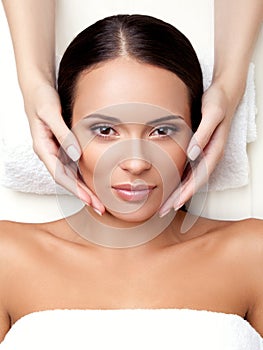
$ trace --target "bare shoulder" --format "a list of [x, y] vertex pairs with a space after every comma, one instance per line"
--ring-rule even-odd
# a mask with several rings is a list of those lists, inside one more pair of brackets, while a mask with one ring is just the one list
[[0, 277], [7, 274], [8, 270], [10, 272], [10, 276], [13, 275], [12, 270], [19, 269], [24, 263], [31, 267], [32, 259], [36, 259], [36, 252], [39, 259], [41, 251], [52, 251], [52, 243], [54, 240], [54, 236], [47, 231], [46, 224], [16, 222], [8, 221], [0, 221]]
[[[0, 221], [0, 259], [12, 258], [13, 254], [17, 254], [19, 251], [23, 251], [24, 248], [29, 245], [32, 241], [34, 237], [33, 232], [38, 232], [38, 225], [36, 224], [23, 223], [8, 221]], [[18, 256], [15, 257], [18, 258]]]
[[244, 219], [246, 220], [232, 221], [222, 221], [212, 220], [210, 224], [213, 244], [214, 249], [220, 254], [222, 254], [222, 258], [229, 263], [236, 265], [241, 266], [242, 264], [250, 269], [261, 261], [261, 265], [263, 268], [263, 220], [255, 219]]
[[9, 254], [6, 251], [7, 246], [6, 248], [5, 236], [7, 236], [7, 222], [1, 221], [0, 224], [0, 286], [1, 284], [0, 293], [0, 343], [4, 338], [5, 334], [7, 333], [11, 325], [11, 321], [7, 310], [6, 299], [5, 285], [6, 277], [8, 273], [8, 261], [5, 257]]
[[[247, 257], [251, 256], [251, 258], [255, 258], [260, 257], [260, 255], [263, 251], [263, 220], [257, 219], [247, 219], [239, 221], [231, 222], [227, 225], [227, 230], [229, 234], [229, 239], [240, 248], [242, 245], [246, 250], [247, 254], [246, 255]], [[244, 250], [243, 253], [244, 255]]]
[[19, 266], [25, 266], [26, 261], [29, 251], [32, 250], [32, 243], [34, 242], [33, 235], [34, 228], [36, 228], [34, 224], [19, 223], [8, 221], [0, 221], [0, 297], [0, 343], [11, 326], [11, 320], [9, 314], [9, 303], [8, 303], [10, 291], [10, 284], [15, 277], [19, 275]]
[[9, 221], [0, 221], [0, 283], [1, 287], [0, 292], [0, 342], [3, 340], [5, 335], [8, 331], [11, 326], [11, 322], [8, 311], [7, 302], [7, 296], [6, 285], [7, 277], [10, 273], [10, 266], [11, 256], [9, 257], [11, 250], [10, 251], [11, 244], [11, 240], [9, 234], [9, 232], [12, 226]]
[[263, 336], [263, 220], [257, 219], [248, 219], [230, 223], [226, 227], [227, 256], [231, 256], [231, 263], [237, 267], [236, 272], [242, 279], [243, 282], [242, 287], [248, 302], [248, 308], [246, 318], [253, 327]]
[[21, 259], [22, 255], [26, 255], [30, 249], [32, 250], [35, 243], [40, 232], [38, 224], [21, 223], [9, 221], [0, 221], [0, 278], [8, 273], [9, 269], [14, 267], [14, 265]]
[[245, 247], [248, 254], [252, 253], [259, 250], [261, 245], [263, 249], [263, 220], [250, 218], [252, 219], [247, 219], [235, 221], [225, 221], [205, 219], [205, 223], [208, 229], [206, 231], [214, 236], [215, 242], [220, 245], [226, 249], [229, 247], [229, 249], [236, 249], [240, 250], [241, 247]]
[[54, 256], [59, 248], [63, 247], [62, 243], [67, 239], [61, 234], [62, 239], [58, 239], [59, 235], [54, 234], [58, 229], [64, 233], [64, 226], [59, 222], [64, 220], [60, 220], [56, 222], [46, 223], [27, 223], [8, 221], [0, 221], [0, 274], [8, 270], [1, 271], [1, 266], [8, 265], [10, 269], [21, 269], [22, 265], [32, 266], [36, 266], [36, 262], [40, 263], [41, 258], [44, 260], [50, 257], [54, 252]]

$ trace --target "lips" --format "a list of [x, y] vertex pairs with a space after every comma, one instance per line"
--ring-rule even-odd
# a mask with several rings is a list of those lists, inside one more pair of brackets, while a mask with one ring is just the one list
[[112, 186], [112, 189], [115, 191], [119, 198], [124, 199], [122, 200], [133, 202], [145, 200], [152, 192], [152, 191], [157, 187], [153, 185], [139, 184], [130, 184], [126, 183], [128, 184], [120, 184]]

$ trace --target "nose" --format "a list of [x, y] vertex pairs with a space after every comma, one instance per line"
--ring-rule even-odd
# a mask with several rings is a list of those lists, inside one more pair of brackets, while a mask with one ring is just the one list
[[149, 170], [151, 168], [151, 164], [148, 162], [142, 159], [137, 158], [131, 158], [133, 159], [128, 159], [124, 161], [120, 164], [121, 169], [127, 171], [134, 175], [139, 175], [145, 171]]
[[134, 175], [138, 175], [150, 169], [152, 166], [151, 162], [147, 159], [147, 155], [145, 141], [143, 142], [139, 139], [134, 139], [129, 142], [129, 148], [127, 158], [125, 159], [119, 164], [122, 170], [129, 171], [130, 173]]

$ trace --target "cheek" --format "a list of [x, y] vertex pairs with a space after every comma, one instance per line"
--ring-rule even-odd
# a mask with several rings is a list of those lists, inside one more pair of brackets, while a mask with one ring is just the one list
[[179, 148], [175, 151], [173, 156], [172, 157], [173, 161], [175, 165], [178, 170], [178, 172], [180, 176], [181, 177], [183, 173], [185, 165], [187, 159], [185, 151]]
[[93, 175], [94, 174], [96, 167], [98, 157], [99, 159], [100, 154], [97, 148], [93, 147], [87, 147], [83, 152], [81, 157], [79, 161], [79, 167], [84, 181], [90, 189], [94, 190]]
[[167, 198], [171, 193], [173, 191], [180, 185], [182, 176], [184, 171], [185, 165], [187, 158], [184, 150], [183, 150], [179, 147], [173, 147], [173, 149], [169, 154], [171, 158], [172, 164], [173, 162], [173, 167], [169, 167], [165, 170], [163, 172], [162, 178], [163, 182], [164, 192], [164, 197]]

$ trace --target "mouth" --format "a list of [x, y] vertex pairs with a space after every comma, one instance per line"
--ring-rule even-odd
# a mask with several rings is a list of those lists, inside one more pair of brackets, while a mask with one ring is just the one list
[[140, 184], [118, 184], [120, 185], [116, 185], [112, 186], [112, 188], [119, 198], [126, 201], [132, 202], [136, 202], [144, 200], [148, 198], [157, 186], [152, 185]]

